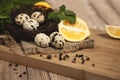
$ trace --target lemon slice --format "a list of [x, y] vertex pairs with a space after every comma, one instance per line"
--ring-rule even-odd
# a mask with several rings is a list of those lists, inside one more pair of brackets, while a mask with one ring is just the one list
[[120, 26], [108, 25], [104, 26], [106, 27], [106, 30], [107, 34], [113, 38], [120, 39]]
[[46, 2], [42, 1], [36, 3], [33, 5], [40, 7], [52, 8], [51, 5]]
[[58, 25], [59, 29], [59, 31], [63, 36], [66, 40], [73, 42], [81, 41], [88, 37], [89, 35], [90, 37], [90, 32], [88, 27], [86, 23], [81, 19], [77, 17], [76, 20], [75, 24], [71, 24], [67, 21], [66, 20], [62, 20]]

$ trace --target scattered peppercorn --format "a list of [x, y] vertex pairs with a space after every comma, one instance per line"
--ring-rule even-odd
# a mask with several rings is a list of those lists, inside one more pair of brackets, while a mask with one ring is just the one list
[[57, 57], [57, 55], [54, 55], [54, 57]]
[[92, 64], [93, 68], [95, 65], [96, 64]]
[[64, 54], [60, 53], [59, 56], [59, 60], [62, 60], [62, 55]]
[[81, 53], [78, 57], [81, 58], [79, 57], [83, 57], [83, 55]]
[[61, 56], [60, 58], [59, 56], [59, 60], [62, 60]]
[[76, 61], [76, 58], [74, 58], [72, 59]]
[[83, 61], [84, 59], [82, 56], [81, 60]]
[[89, 61], [91, 59], [88, 57], [87, 56], [86, 61]]
[[47, 55], [47, 59], [51, 59], [53, 57], [51, 55]]
[[44, 55], [40, 54], [40, 58], [41, 57]]
[[15, 67], [18, 67], [18, 64], [15, 64]]
[[85, 60], [82, 60], [81, 64], [84, 64]]
[[11, 62], [8, 66], [12, 66]]
[[76, 54], [75, 57], [78, 57], [80, 55]]
[[22, 77], [22, 74], [19, 74], [19, 77]]
[[65, 56], [68, 58], [69, 58], [69, 55], [66, 54]]
[[23, 75], [26, 75], [26, 72], [24, 70]]
[[16, 71], [18, 69], [15, 68], [12, 70]]

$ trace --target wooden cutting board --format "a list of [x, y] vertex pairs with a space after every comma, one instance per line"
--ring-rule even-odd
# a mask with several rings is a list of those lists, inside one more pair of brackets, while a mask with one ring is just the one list
[[[25, 65], [44, 70], [56, 73], [70, 77], [80, 80], [120, 80], [120, 40], [114, 39], [110, 37], [103, 31], [95, 30], [91, 30], [92, 33], [91, 38], [93, 38], [95, 41], [95, 48], [89, 49], [85, 49], [77, 51], [77, 52], [67, 54], [69, 55], [69, 59], [63, 60], [59, 60], [58, 58], [58, 54], [52, 54], [52, 59], [46, 59], [46, 56], [48, 55], [43, 55], [41, 58], [40, 55], [35, 54], [37, 55], [22, 56], [15, 53], [8, 48], [0, 45], [0, 59], [6, 60], [12, 62]], [[76, 63], [73, 63], [72, 61], [74, 58], [76, 54], [83, 54], [85, 58], [86, 56], [90, 58], [90, 60], [85, 62], [84, 64], [81, 64], [81, 58], [76, 58]], [[54, 56], [56, 55], [57, 57]]]

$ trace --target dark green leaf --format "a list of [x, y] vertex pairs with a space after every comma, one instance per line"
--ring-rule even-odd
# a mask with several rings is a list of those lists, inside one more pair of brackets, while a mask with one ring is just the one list
[[0, 19], [4, 19], [8, 18], [8, 17], [4, 15], [0, 15]]
[[59, 7], [59, 11], [65, 11], [66, 9], [65, 5], [63, 5]]
[[60, 8], [59, 6], [59, 10], [57, 12], [53, 12], [49, 13], [48, 18], [48, 19], [55, 20], [53, 21], [60, 20], [58, 21], [66, 19], [67, 20], [71, 23], [74, 24], [76, 19], [76, 14], [73, 12], [69, 10], [66, 10], [65, 6], [63, 4]]
[[57, 16], [58, 19], [63, 20], [65, 19], [65, 15], [62, 11], [61, 13], [58, 13]]
[[76, 17], [74, 16], [66, 16], [65, 19], [67, 20], [72, 24], [74, 24], [76, 19]]

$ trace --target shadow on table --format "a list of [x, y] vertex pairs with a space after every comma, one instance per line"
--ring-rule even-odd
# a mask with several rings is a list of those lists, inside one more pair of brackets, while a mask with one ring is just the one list
[[99, 36], [107, 39], [118, 40], [120, 39], [116, 39], [111, 37], [106, 33], [102, 33], [100, 34], [97, 35]]

